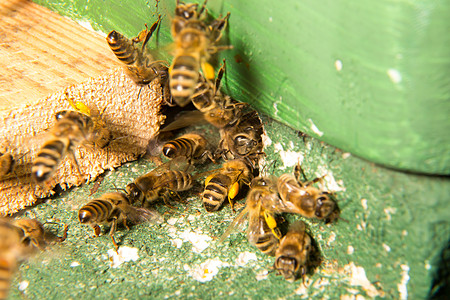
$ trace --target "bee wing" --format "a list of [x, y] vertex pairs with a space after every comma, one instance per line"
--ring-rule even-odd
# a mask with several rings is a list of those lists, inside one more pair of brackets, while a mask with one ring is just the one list
[[249, 222], [247, 232], [247, 238], [250, 244], [255, 245], [259, 236], [264, 233], [264, 231], [263, 224], [264, 220], [261, 220], [261, 216], [259, 212], [258, 213], [254, 212], [256, 213], [252, 213], [249, 217]]
[[175, 118], [175, 120], [168, 124], [164, 128], [160, 129], [160, 132], [164, 132], [171, 131], [187, 127], [193, 125], [197, 125], [203, 123], [207, 123], [202, 112], [196, 110], [194, 111], [188, 111], [179, 113]]
[[158, 224], [163, 223], [164, 219], [158, 212], [154, 210], [141, 207], [137, 208], [137, 207], [130, 206], [130, 210], [127, 214], [127, 218], [131, 223], [136, 224], [147, 222]]
[[233, 232], [243, 223], [248, 212], [248, 208], [246, 206], [239, 214], [230, 224], [225, 231], [217, 241], [217, 245], [221, 243]]

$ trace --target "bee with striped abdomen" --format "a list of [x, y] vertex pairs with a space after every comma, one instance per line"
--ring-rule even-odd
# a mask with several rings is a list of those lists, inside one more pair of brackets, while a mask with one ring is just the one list
[[281, 237], [281, 233], [278, 227], [278, 222], [277, 217], [274, 212], [265, 210], [263, 204], [266, 198], [277, 197], [276, 188], [275, 184], [271, 178], [267, 177], [255, 177], [251, 183], [251, 187], [246, 200], [246, 206], [232, 222], [222, 236], [219, 241], [223, 241], [236, 227], [244, 221], [246, 216], [248, 220], [247, 238], [250, 243], [258, 248], [262, 252], [267, 255], [273, 256], [278, 245], [279, 240]]
[[37, 183], [41, 184], [48, 180], [56, 171], [60, 163], [67, 154], [71, 156], [77, 168], [80, 175], [82, 175], [74, 154], [74, 149], [81, 144], [92, 144], [98, 147], [102, 148], [107, 146], [111, 139], [111, 134], [103, 121], [100, 117], [102, 113], [91, 113], [91, 111], [85, 104], [78, 102], [74, 103], [69, 99], [70, 104], [78, 111], [66, 110], [57, 112], [55, 116], [56, 122], [49, 132], [47, 141], [42, 146], [33, 162], [32, 169], [32, 176]]
[[242, 184], [249, 184], [253, 176], [251, 170], [243, 160], [236, 159], [238, 160], [231, 160], [224, 163], [222, 167], [206, 178], [205, 183], [205, 188], [202, 197], [203, 204], [206, 210], [209, 212], [217, 211], [222, 205], [227, 198], [233, 210], [233, 200], [238, 194]]
[[178, 158], [185, 158], [190, 165], [193, 161], [197, 161], [208, 157], [211, 161], [215, 161], [214, 160], [211, 153], [207, 148], [207, 140], [201, 135], [193, 133], [189, 133], [181, 136], [164, 144], [162, 151], [163, 155], [171, 159]]
[[162, 218], [157, 212], [149, 209], [132, 207], [126, 194], [119, 192], [112, 192], [104, 194], [100, 197], [89, 202], [80, 208], [78, 214], [78, 218], [81, 223], [89, 225], [94, 229], [94, 233], [97, 238], [100, 235], [101, 231], [99, 224], [104, 224], [110, 226], [109, 234], [114, 245], [117, 251], [118, 246], [114, 238], [114, 234], [116, 230], [117, 224], [121, 224], [129, 230], [127, 223], [136, 224], [147, 221], [152, 222], [161, 222]]
[[[160, 60], [155, 60], [151, 54], [146, 50], [146, 46], [153, 33], [157, 28], [161, 20], [161, 16], [159, 16], [157, 21], [152, 25], [150, 29], [146, 28], [136, 37], [132, 39], [129, 39], [115, 30], [111, 31], [106, 38], [109, 46], [118, 59], [126, 65], [125, 69], [129, 77], [137, 84], [143, 86], [148, 85], [154, 80], [159, 78], [163, 91], [163, 96], [164, 100], [167, 105], [173, 105], [168, 84], [168, 69], [167, 62]], [[142, 42], [142, 47], [137, 46], [138, 42]]]
[[172, 35], [175, 45], [174, 58], [169, 69], [170, 83], [170, 91], [175, 102], [182, 107], [188, 104], [199, 80], [199, 72], [202, 68], [207, 81], [214, 78], [214, 72], [213, 68], [208, 62], [210, 55], [224, 49], [229, 49], [229, 46], [217, 46], [216, 44], [221, 38], [223, 29], [226, 27], [229, 16], [229, 12], [224, 18], [220, 18], [214, 21], [211, 25], [207, 25], [202, 19], [202, 14], [205, 9], [206, 1], [200, 10], [197, 14], [197, 4], [189, 5], [181, 4], [177, 0], [176, 16], [172, 22]]
[[303, 278], [306, 274], [309, 257], [313, 249], [312, 240], [306, 231], [306, 227], [305, 223], [301, 221], [297, 221], [289, 226], [288, 233], [281, 239], [280, 244], [276, 250], [275, 257], [274, 269], [278, 271], [278, 273], [283, 275], [285, 279], [292, 282], [296, 280], [299, 276]]
[[132, 204], [141, 203], [141, 205], [146, 207], [158, 200], [158, 199], [163, 198], [165, 204], [170, 205], [169, 201], [172, 196], [178, 196], [177, 192], [189, 190], [193, 185], [196, 177], [185, 171], [171, 170], [169, 167], [173, 162], [168, 162], [141, 176], [136, 179], [131, 183], [126, 186], [126, 192]]

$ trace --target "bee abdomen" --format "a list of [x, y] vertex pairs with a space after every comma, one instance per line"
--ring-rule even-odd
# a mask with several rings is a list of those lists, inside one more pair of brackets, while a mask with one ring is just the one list
[[130, 40], [121, 34], [114, 30], [109, 33], [107, 37], [107, 41], [111, 49], [118, 59], [124, 63], [128, 65], [133, 64], [136, 60], [138, 55], [138, 51]]
[[271, 233], [267, 232], [259, 237], [256, 242], [255, 245], [259, 250], [265, 254], [270, 256], [274, 256], [277, 247], [278, 241], [276, 237]]
[[181, 171], [171, 171], [173, 176], [175, 177], [175, 180], [170, 181], [169, 186], [169, 188], [175, 191], [184, 191], [189, 189], [192, 187], [193, 183], [191, 174]]
[[231, 181], [229, 177], [221, 174], [218, 174], [212, 178], [205, 187], [205, 189], [202, 198], [205, 208], [208, 212], [217, 211], [221, 206], [225, 200], [227, 196], [228, 192], [228, 188], [231, 184]]
[[11, 279], [13, 271], [13, 266], [6, 260], [2, 258], [0, 258], [0, 299], [7, 299], [8, 294], [9, 292]]
[[79, 211], [79, 219], [81, 223], [99, 223], [106, 222], [109, 218], [109, 217], [113, 210], [113, 208], [110, 202], [105, 200], [99, 199], [95, 199], [97, 200], [93, 200], [82, 207]]
[[171, 68], [170, 77], [170, 88], [172, 96], [175, 100], [179, 106], [185, 106], [190, 100], [198, 81], [199, 75], [200, 62], [196, 57], [187, 55], [175, 57]]
[[193, 152], [195, 145], [193, 141], [185, 138], [179, 138], [165, 144], [163, 148], [163, 153], [166, 157], [171, 158], [177, 157], [180, 156], [186, 156], [190, 157], [193, 153]]
[[34, 179], [38, 182], [42, 182], [48, 179], [53, 173], [56, 169], [66, 153], [68, 149], [68, 142], [60, 139], [56, 139], [48, 142], [44, 144], [42, 148], [33, 162], [32, 171], [32, 175]]

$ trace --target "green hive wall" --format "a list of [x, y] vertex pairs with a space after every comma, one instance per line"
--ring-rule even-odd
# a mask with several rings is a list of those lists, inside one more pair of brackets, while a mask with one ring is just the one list
[[[377, 163], [410, 171], [437, 174], [450, 174], [450, 168], [450, 57], [450, 1], [404, 1], [384, 0], [378, 1], [324, 0], [285, 0], [281, 6], [271, 0], [253, 1], [232, 0], [228, 1], [209, 0], [208, 9], [214, 17], [231, 11], [229, 28], [224, 40], [235, 48], [220, 55], [227, 58], [227, 91], [236, 98], [250, 103], [278, 120], [340, 148]], [[106, 33], [113, 29], [133, 37], [143, 28], [143, 24], [155, 22], [155, 1], [66, 1], [56, 0], [37, 2], [71, 18], [89, 22], [93, 28]], [[159, 43], [163, 48], [171, 42], [168, 30], [176, 1], [161, 0], [157, 10], [165, 17], [159, 36]]]

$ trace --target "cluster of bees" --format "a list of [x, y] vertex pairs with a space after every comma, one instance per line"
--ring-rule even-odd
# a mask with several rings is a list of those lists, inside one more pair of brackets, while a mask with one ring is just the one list
[[[185, 107], [191, 102], [196, 109], [190, 122], [180, 117], [161, 131], [171, 131], [204, 120], [220, 131], [220, 142], [214, 146], [202, 135], [191, 132], [169, 141], [158, 142], [158, 148], [169, 161], [129, 183], [125, 188], [104, 194], [82, 206], [78, 214], [79, 221], [93, 228], [96, 237], [101, 233], [100, 225], [110, 225], [109, 235], [117, 251], [114, 234], [118, 225], [136, 224], [142, 222], [163, 222], [163, 217], [151, 207], [161, 198], [168, 206], [173, 198], [182, 201], [178, 193], [191, 189], [197, 179], [206, 177], [201, 198], [207, 212], [216, 212], [228, 201], [233, 212], [235, 199], [247, 192], [245, 206], [218, 241], [222, 241], [247, 218], [248, 222], [247, 238], [249, 242], [267, 255], [275, 256], [274, 268], [288, 280], [294, 280], [305, 275], [310, 264], [309, 257], [317, 250], [304, 222], [297, 221], [284, 230], [282, 214], [289, 213], [331, 222], [339, 218], [339, 207], [329, 194], [312, 185], [322, 178], [307, 181], [299, 164], [293, 174], [285, 174], [279, 177], [260, 175], [260, 165], [264, 156], [262, 139], [264, 128], [258, 113], [247, 104], [238, 102], [219, 90], [225, 70], [225, 60], [215, 77], [215, 71], [209, 61], [213, 54], [232, 47], [219, 45], [223, 30], [227, 25], [230, 14], [208, 21], [206, 0], [200, 8], [198, 4], [186, 4], [177, 0], [175, 12], [171, 25], [171, 33], [175, 44], [172, 63], [154, 59], [145, 46], [161, 22], [161, 17], [150, 27], [140, 32], [137, 37], [130, 39], [114, 30], [108, 34], [107, 41], [114, 54], [124, 63], [128, 74], [136, 84], [144, 87], [157, 79], [161, 83], [164, 101], [168, 107], [176, 106]], [[67, 156], [71, 156], [80, 173], [73, 150], [80, 145], [90, 145], [101, 148], [107, 147], [112, 137], [101, 117], [103, 112], [92, 109], [79, 102], [73, 102], [68, 98], [73, 110], [59, 111], [55, 116], [56, 122], [49, 132], [49, 138], [42, 146], [33, 162], [31, 174], [37, 184], [43, 186], [54, 174], [62, 160]], [[0, 223], [0, 273], [7, 269], [11, 273], [19, 260], [31, 252], [29, 248], [40, 248], [44, 241], [43, 225], [35, 220], [17, 221], [3, 218]], [[200, 163], [218, 164], [221, 159], [225, 162], [209, 171], [194, 173], [190, 170]], [[1, 155], [2, 171], [12, 164], [12, 157]], [[11, 249], [19, 249], [11, 258], [5, 258]], [[28, 222], [34, 226], [26, 226], [19, 222]]]

